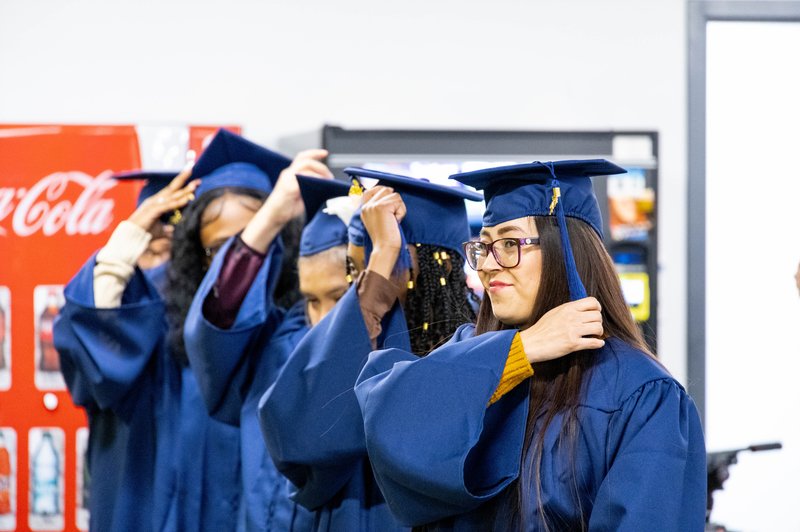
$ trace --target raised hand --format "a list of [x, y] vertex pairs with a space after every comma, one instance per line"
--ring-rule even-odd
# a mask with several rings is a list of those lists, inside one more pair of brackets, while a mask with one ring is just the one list
[[402, 220], [406, 213], [406, 208], [401, 196], [389, 187], [377, 186], [363, 193], [362, 203], [361, 218], [373, 244], [373, 249], [367, 269], [374, 271], [387, 279], [391, 277], [394, 266], [401, 250], [402, 242], [398, 223]]
[[297, 174], [328, 179], [333, 179], [334, 175], [330, 171], [320, 160], [329, 154], [326, 150], [314, 149], [300, 152], [295, 158], [289, 167], [282, 171], [272, 191], [264, 204], [245, 228], [242, 234], [242, 240], [255, 250], [265, 253], [270, 244], [287, 223], [304, 212], [304, 206], [296, 178]]
[[190, 161], [178, 175], [172, 180], [170, 184], [154, 195], [146, 199], [127, 220], [145, 229], [152, 234], [154, 239], [164, 237], [162, 224], [158, 223], [160, 217], [164, 214], [183, 207], [194, 198], [194, 191], [200, 183], [200, 179], [191, 181], [187, 185], [186, 182], [191, 176], [194, 161]]

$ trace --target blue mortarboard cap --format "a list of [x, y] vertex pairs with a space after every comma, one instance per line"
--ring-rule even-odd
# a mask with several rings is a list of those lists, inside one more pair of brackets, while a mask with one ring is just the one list
[[590, 225], [602, 239], [602, 219], [590, 177], [626, 173], [624, 169], [603, 159], [530, 163], [493, 168], [454, 175], [450, 178], [484, 191], [487, 203], [483, 221], [484, 227], [492, 227], [504, 222], [528, 216], [546, 216], [553, 215], [557, 217], [570, 291], [573, 300], [586, 297], [586, 291], [577, 273], [565, 221], [566, 216], [579, 219]]
[[[178, 172], [158, 171], [149, 171], [137, 170], [113, 174], [111, 177], [115, 179], [124, 181], [133, 180], [147, 180], [137, 197], [136, 208], [138, 208], [145, 200], [154, 195], [167, 186], [178, 174]], [[163, 223], [170, 224], [174, 213], [165, 213], [160, 218]]]
[[298, 183], [306, 211], [307, 223], [301, 235], [299, 256], [308, 256], [316, 254], [337, 246], [348, 244], [348, 226], [339, 214], [343, 214], [348, 220], [353, 208], [345, 208], [345, 212], [337, 214], [329, 200], [341, 199], [349, 207], [350, 200], [348, 196], [350, 186], [340, 181], [297, 175]]
[[178, 174], [178, 172], [136, 170], [114, 174], [111, 177], [118, 180], [147, 180], [144, 186], [141, 190], [137, 199], [136, 205], [137, 209], [145, 200], [154, 195], [167, 186]]
[[195, 191], [195, 196], [199, 197], [207, 191], [224, 187], [245, 187], [270, 193], [281, 172], [292, 163], [289, 158], [260, 146], [224, 129], [220, 129], [196, 162], [192, 171], [192, 178], [203, 180]]
[[[379, 185], [392, 187], [394, 191], [400, 194], [407, 208], [407, 214], [400, 223], [401, 231], [405, 241], [415, 244], [424, 244], [440, 246], [454, 251], [464, 256], [462, 244], [470, 235], [467, 215], [464, 200], [480, 201], [484, 198], [482, 194], [460, 187], [453, 187], [432, 183], [426, 180], [371, 170], [350, 167], [344, 170], [349, 176], [377, 179]], [[351, 242], [356, 243], [352, 238], [359, 228], [350, 223]], [[369, 239], [361, 224], [364, 241], [368, 243]]]

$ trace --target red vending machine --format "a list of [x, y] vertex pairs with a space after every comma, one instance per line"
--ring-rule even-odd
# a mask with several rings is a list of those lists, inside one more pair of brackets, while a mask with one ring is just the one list
[[132, 213], [141, 184], [118, 182], [109, 178], [113, 173], [133, 169], [167, 170], [180, 169], [190, 148], [199, 153], [215, 133], [216, 127], [0, 125], [0, 531], [66, 531], [89, 530], [88, 491], [91, 480], [84, 465], [88, 434], [84, 412], [73, 405], [60, 372], [58, 355], [53, 347], [52, 324], [64, 302], [63, 287], [93, 253], [105, 244], [117, 224]]

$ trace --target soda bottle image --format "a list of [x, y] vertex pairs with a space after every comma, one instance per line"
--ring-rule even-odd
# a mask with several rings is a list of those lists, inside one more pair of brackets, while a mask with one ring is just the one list
[[46, 302], [46, 307], [40, 316], [39, 327], [39, 337], [40, 351], [39, 370], [47, 372], [60, 372], [60, 363], [58, 354], [54, 346], [53, 339], [53, 322], [59, 311], [58, 297], [55, 291], [49, 290]]
[[11, 465], [9, 452], [6, 447], [4, 435], [0, 431], [0, 515], [4, 515], [12, 513], [11, 502]]
[[0, 370], [5, 369], [7, 365], [5, 357], [5, 350], [6, 328], [6, 316], [5, 311], [2, 305], [0, 303]]
[[42, 434], [42, 439], [34, 455], [31, 474], [32, 478], [32, 514], [45, 517], [60, 514], [59, 501], [60, 497], [59, 488], [60, 462], [51, 433], [45, 430]]

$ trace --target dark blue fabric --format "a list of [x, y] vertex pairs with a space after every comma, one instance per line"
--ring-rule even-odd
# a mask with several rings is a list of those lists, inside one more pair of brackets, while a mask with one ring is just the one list
[[303, 230], [300, 242], [299, 256], [303, 257], [317, 254], [337, 246], [346, 246], [348, 243], [348, 228], [340, 218], [336, 215], [323, 212], [324, 206], [313, 217]]
[[333, 179], [327, 179], [297, 175], [296, 177], [304, 205], [307, 218], [309, 218], [319, 211], [326, 203], [330, 199], [349, 195], [350, 187], [348, 183]]
[[241, 469], [239, 459], [239, 429], [215, 421], [209, 417], [200, 398], [196, 380], [190, 369], [177, 365], [165, 345], [166, 324], [163, 301], [155, 282], [162, 283], [164, 267], [143, 273], [137, 269], [124, 291], [121, 306], [113, 309], [99, 309], [94, 306], [93, 282], [94, 256], [84, 266], [65, 288], [66, 302], [54, 327], [54, 339], [60, 354], [68, 387], [75, 403], [85, 408], [90, 425], [88, 462], [92, 478], [90, 504], [92, 530], [218, 531], [235, 529]]
[[201, 179], [201, 183], [195, 191], [195, 196], [199, 198], [203, 193], [216, 188], [236, 186], [271, 192], [281, 172], [291, 164], [291, 159], [253, 143], [225, 129], [220, 129], [197, 160], [192, 171], [192, 179]]
[[[334, 531], [362, 532], [402, 530], [390, 513], [373, 477], [364, 442], [363, 422], [353, 388], [355, 381], [371, 350], [371, 343], [361, 310], [356, 287], [353, 286], [326, 317], [313, 327], [293, 352], [277, 379], [264, 395], [259, 406], [259, 419], [268, 450], [277, 467], [295, 486], [293, 497], [297, 502], [316, 513], [315, 530], [323, 532]], [[410, 350], [405, 317], [397, 302], [382, 321], [383, 331], [378, 344]]]
[[216, 256], [195, 297], [184, 327], [185, 344], [190, 365], [196, 374], [203, 401], [214, 419], [241, 429], [242, 487], [237, 529], [258, 532], [310, 531], [313, 521], [311, 514], [289, 499], [288, 482], [277, 471], [266, 451], [257, 416], [257, 406], [261, 395], [274, 380], [289, 354], [307, 332], [304, 303], [300, 302], [286, 313], [273, 305], [272, 296], [281, 269], [282, 247], [278, 239], [268, 250], [266, 259], [246, 296], [231, 328], [222, 330], [209, 323], [202, 314], [203, 303], [216, 282], [227, 251], [232, 242], [232, 237]]
[[347, 196], [351, 186], [341, 181], [297, 175], [297, 179], [305, 208], [307, 223], [302, 233], [300, 244], [299, 256], [310, 256], [340, 245], [348, 245], [348, 227], [338, 216], [323, 212], [329, 199]]
[[[492, 527], [483, 522], [492, 497], [508, 495], [502, 490], [519, 475], [528, 405], [526, 385], [520, 385], [487, 408], [488, 401], [501, 377], [514, 331], [488, 333], [471, 339], [472, 326], [463, 326], [449, 343], [422, 359], [395, 349], [372, 353], [355, 387], [364, 418], [367, 450], [378, 482], [393, 512], [403, 524], [412, 525], [435, 522], [444, 531], [504, 530], [502, 519]], [[556, 438], [563, 421], [557, 416], [546, 432], [541, 471], [542, 502], [552, 531], [580, 530], [580, 515], [573, 495], [576, 482], [589, 531], [638, 532], [644, 530], [699, 532], [704, 529], [706, 494], [705, 447], [697, 410], [683, 388], [657, 362], [613, 337], [596, 354], [597, 358], [578, 410], [579, 431], [572, 465], [570, 446]], [[542, 531], [532, 468], [533, 457], [526, 454], [522, 484], [527, 531]]]

